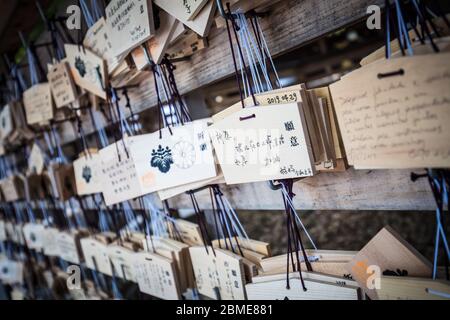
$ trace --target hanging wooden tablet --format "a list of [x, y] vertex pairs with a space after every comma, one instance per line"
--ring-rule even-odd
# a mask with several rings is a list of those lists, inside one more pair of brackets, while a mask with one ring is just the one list
[[10, 221], [6, 221], [5, 224], [5, 231], [7, 239], [14, 242], [13, 240], [15, 237], [14, 230], [14, 226], [12, 222]]
[[135, 252], [117, 244], [117, 243], [108, 245], [107, 249], [107, 253], [112, 265], [114, 269], [115, 276], [119, 278], [123, 279], [127, 281], [136, 282], [134, 270], [134, 256]]
[[102, 192], [102, 187], [100, 174], [101, 168], [101, 159], [97, 149], [90, 149], [89, 151], [84, 153], [80, 154], [79, 158], [73, 162], [74, 173], [75, 177], [77, 194], [80, 195], [86, 195], [100, 193]]
[[15, 128], [14, 132], [13, 132], [9, 138], [9, 142], [16, 142], [23, 138], [30, 140], [34, 138], [34, 134], [28, 126], [25, 113], [24, 107], [20, 101], [14, 101], [9, 103], [12, 116]]
[[76, 89], [70, 68], [67, 62], [63, 61], [59, 63], [52, 65], [49, 69], [47, 76], [55, 104], [57, 109], [68, 105], [76, 101], [77, 97], [77, 93]]
[[81, 239], [88, 236], [88, 232], [85, 230], [76, 230], [69, 232], [59, 232], [57, 236], [57, 240], [59, 248], [59, 254], [60, 258], [68, 262], [76, 264], [80, 264], [84, 260], [83, 255], [81, 248]]
[[108, 83], [108, 77], [105, 62], [104, 60], [93, 53], [88, 49], [70, 44], [65, 44], [65, 49], [67, 57], [67, 61], [69, 64], [72, 75], [75, 83], [82, 88], [106, 100], [106, 93], [105, 89]]
[[89, 237], [88, 238], [84, 238], [80, 240], [82, 250], [86, 265], [90, 269], [95, 270], [102, 273], [107, 275], [112, 276], [112, 270], [111, 263], [109, 259], [107, 245], [93, 238]]
[[108, 206], [139, 197], [143, 194], [141, 190], [137, 176], [135, 164], [130, 154], [130, 149], [134, 143], [134, 136], [120, 141], [100, 150], [99, 153], [101, 160], [101, 169], [100, 176], [103, 196], [106, 204]]
[[197, 224], [184, 220], [180, 219], [176, 219], [174, 223], [168, 223], [171, 238], [176, 239], [181, 237], [182, 242], [187, 244], [193, 246], [199, 245], [200, 247], [203, 243], [200, 228]]
[[[350, 276], [347, 267], [350, 262], [355, 256], [357, 252], [351, 251], [327, 250], [306, 250], [310, 263], [314, 272], [319, 272], [324, 274], [342, 277], [346, 277]], [[270, 275], [282, 273], [286, 271], [286, 263], [287, 255], [281, 255], [263, 259], [260, 263], [263, 272]], [[302, 257], [300, 266], [302, 271], [308, 271], [303, 259]], [[296, 266], [295, 261], [294, 264]]]
[[149, 0], [130, 0], [126, 1], [120, 0], [112, 0], [105, 9], [107, 17], [106, 21], [110, 28], [111, 32], [110, 38], [112, 41], [114, 56], [119, 56], [129, 52], [152, 37], [155, 32], [153, 18], [152, 2]]
[[94, 53], [106, 61], [107, 65], [108, 73], [111, 74], [119, 67], [121, 59], [117, 58], [114, 53], [111, 39], [112, 33], [109, 24], [107, 24], [105, 18], [101, 17], [94, 25], [87, 30], [83, 43], [84, 46], [89, 49]]
[[377, 294], [380, 300], [450, 300], [450, 282], [441, 280], [436, 280], [420, 278], [387, 276], [382, 276], [380, 280], [380, 288], [377, 290]]
[[250, 250], [261, 255], [265, 257], [271, 257], [271, 249], [269, 243], [251, 239], [239, 237], [234, 237], [230, 239], [217, 239], [212, 241], [212, 245], [215, 247], [223, 248], [226, 246], [224, 241], [227, 241], [227, 244], [237, 248], [239, 243], [240, 249], [245, 249]]
[[3, 107], [3, 108], [0, 113], [0, 137], [2, 141], [6, 140], [10, 134], [14, 131], [14, 124], [12, 115], [11, 110], [11, 106], [8, 104]]
[[133, 137], [135, 142], [130, 146], [130, 154], [136, 166], [136, 170], [141, 190], [145, 194], [213, 177], [217, 175], [212, 147], [206, 130], [207, 126], [207, 120], [199, 120], [177, 127], [171, 128], [171, 132], [166, 128], [161, 130], [161, 139], [160, 132]]
[[227, 184], [232, 184], [292, 178], [312, 176], [315, 171], [310, 143], [305, 130], [306, 126], [301, 107], [297, 104], [292, 104], [245, 108], [212, 125], [208, 129], [219, 162]]
[[153, 253], [147, 252], [140, 252], [135, 254], [134, 259], [134, 264], [136, 279], [139, 286], [139, 290], [142, 292], [161, 299], [168, 300], [179, 300], [181, 297], [177, 278], [175, 275], [175, 269], [173, 261]]
[[184, 24], [177, 20], [175, 20], [175, 29], [170, 40], [170, 44], [168, 45], [172, 45], [179, 40], [185, 35], [187, 34], [188, 30], [184, 25]]
[[450, 118], [450, 94], [447, 89], [450, 85], [450, 68], [449, 63], [450, 53], [441, 53], [376, 61], [349, 74], [336, 83], [330, 86], [349, 163], [360, 169], [444, 167], [450, 167], [450, 129], [448, 125]]
[[53, 104], [51, 91], [49, 83], [42, 83], [35, 85], [28, 89], [23, 93], [23, 102], [25, 109], [27, 122], [29, 125], [46, 123], [47, 121], [52, 119], [54, 114], [53, 111]]
[[43, 249], [44, 245], [44, 230], [45, 228], [43, 224], [37, 223], [28, 223], [23, 226], [23, 232], [27, 247], [30, 249], [33, 249], [39, 251]]
[[170, 0], [165, 1], [163, 0], [154, 0], [155, 4], [166, 11], [172, 16], [181, 21], [193, 20], [203, 7], [209, 0], [182, 0], [184, 1]]
[[59, 246], [57, 240], [59, 232], [59, 229], [49, 227], [44, 229], [43, 234], [43, 250], [44, 254], [51, 257], [55, 256], [59, 256], [60, 254]]
[[8, 202], [12, 202], [17, 201], [24, 198], [24, 190], [23, 181], [17, 176], [10, 176], [0, 181], [0, 185], [4, 199]]
[[45, 164], [45, 157], [43, 152], [37, 143], [35, 143], [31, 149], [31, 151], [28, 158], [28, 172], [30, 173], [34, 173], [39, 175], [43, 172]]
[[368, 288], [373, 285], [370, 280], [373, 273], [372, 266], [378, 267], [383, 275], [394, 275], [399, 272], [404, 275], [415, 277], [429, 277], [431, 274], [431, 265], [421, 254], [389, 227], [385, 227], [373, 238], [364, 246], [347, 266], [348, 271], [352, 274], [353, 279], [357, 280], [361, 287], [371, 299], [378, 299], [375, 288]]
[[6, 259], [0, 261], [0, 279], [4, 284], [9, 285], [23, 284], [24, 280], [24, 266], [22, 262]]
[[358, 300], [360, 296], [358, 287], [334, 283], [334, 280], [329, 282], [319, 276], [320, 280], [316, 280], [313, 273], [310, 278], [307, 272], [302, 273], [307, 291], [304, 290], [298, 273], [291, 273], [289, 281], [290, 288], [287, 290], [286, 274], [282, 274], [271, 280], [247, 284], [246, 289], [249, 300]]
[[[213, 21], [216, 8], [216, 2], [210, 0], [200, 11], [193, 20], [188, 20], [180, 16], [176, 18], [185, 25], [192, 30], [202, 37], [206, 37], [208, 34]], [[161, 8], [172, 15], [168, 8]], [[165, 1], [161, 1], [161, 5], [165, 5], [163, 3]]]
[[223, 300], [246, 300], [244, 271], [241, 257], [221, 249], [215, 249], [216, 256], [212, 253], [212, 247], [208, 247], [209, 255], [206, 251], [204, 247], [190, 247], [189, 250], [194, 271], [197, 286], [199, 293], [212, 299]]
[[169, 58], [174, 60], [179, 59], [185, 59], [190, 57], [194, 54], [208, 47], [207, 38], [202, 38], [192, 31], [188, 29], [175, 43], [171, 43], [170, 47], [168, 48], [166, 52]]
[[[170, 40], [175, 30], [176, 26], [176, 19], [162, 10], [159, 15], [160, 22], [160, 26], [156, 31], [155, 36], [143, 44], [143, 45], [147, 47], [153, 62], [159, 64], [163, 58], [170, 43]], [[134, 62], [137, 68], [141, 70], [148, 66], [148, 62], [146, 56], [142, 47], [137, 47], [139, 48], [134, 49], [131, 54]]]
[[48, 167], [48, 174], [50, 178], [54, 195], [59, 199], [63, 201], [67, 200], [76, 194], [76, 186], [74, 172], [72, 164], [50, 164]]
[[44, 180], [42, 175], [35, 174], [30, 174], [26, 175], [28, 176], [24, 176], [24, 185], [25, 199], [28, 201], [32, 201], [44, 199], [46, 195], [45, 190], [43, 187]]
[[4, 220], [0, 220], [0, 241], [6, 241], [7, 239], [5, 224]]
[[17, 244], [25, 246], [26, 244], [26, 243], [23, 232], [23, 224], [21, 223], [16, 223], [14, 224], [13, 225], [13, 230], [12, 230], [14, 234], [13, 238], [13, 242], [14, 242]]

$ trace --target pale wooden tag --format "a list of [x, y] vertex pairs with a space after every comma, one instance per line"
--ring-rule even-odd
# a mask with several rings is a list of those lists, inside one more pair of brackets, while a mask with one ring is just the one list
[[6, 221], [5, 224], [5, 228], [6, 238], [13, 242], [15, 242], [15, 237], [14, 226], [12, 222], [8, 221]]
[[86, 152], [73, 162], [74, 173], [75, 177], [77, 194], [80, 195], [87, 195], [92, 194], [101, 193], [103, 188], [102, 184], [101, 173], [101, 157], [96, 149], [90, 149], [89, 152]]
[[223, 300], [246, 300], [244, 270], [241, 257], [221, 249], [214, 249], [216, 254], [214, 255], [211, 247], [208, 248], [209, 254], [206, 252], [205, 247], [190, 247], [189, 250], [199, 293], [212, 299]]
[[369, 289], [368, 285], [372, 285], [371, 281], [371, 277], [374, 271], [372, 270], [373, 266], [380, 269], [381, 273], [395, 274], [399, 271], [413, 277], [429, 277], [431, 274], [431, 265], [421, 254], [389, 227], [385, 227], [361, 249], [358, 253], [347, 266], [348, 270], [352, 275], [354, 279], [358, 282], [368, 296], [372, 299], [377, 299], [377, 293], [375, 289]]
[[13, 242], [14, 242], [20, 245], [26, 245], [26, 242], [24, 237], [23, 230], [22, 231], [23, 225], [21, 224], [13, 224], [13, 234], [14, 232]]
[[120, 141], [100, 150], [99, 152], [101, 160], [101, 168], [100, 177], [103, 195], [105, 202], [108, 206], [139, 197], [143, 194], [140, 187], [136, 172], [135, 164], [130, 155], [130, 148], [134, 143], [134, 136]]
[[80, 241], [82, 238], [87, 236], [87, 231], [78, 230], [74, 232], [59, 232], [57, 236], [57, 240], [59, 248], [59, 254], [60, 258], [71, 263], [80, 264], [83, 260], [83, 256], [81, 250], [81, 246]]
[[227, 184], [233, 184], [312, 176], [315, 171], [311, 148], [306, 130], [306, 125], [301, 108], [297, 103], [291, 104], [244, 108], [209, 127], [208, 131], [212, 140], [216, 154]]
[[376, 61], [349, 74], [336, 83], [330, 86], [341, 131], [349, 163], [360, 169], [444, 167], [450, 167], [450, 128], [447, 124], [450, 120], [450, 78], [449, 53], [441, 53]]
[[[151, 57], [152, 61], [158, 64], [161, 63], [162, 60], [170, 43], [170, 40], [174, 31], [176, 27], [176, 22], [175, 18], [163, 11], [160, 11], [160, 26], [157, 30], [155, 36], [145, 43], [143, 45], [147, 46], [149, 52]], [[137, 68], [141, 70], [148, 65], [148, 63], [143, 47], [139, 47], [133, 50], [131, 54]]]
[[108, 256], [114, 269], [115, 275], [116, 276], [127, 281], [136, 282], [134, 271], [134, 254], [136, 253], [122, 246], [116, 244], [112, 244], [107, 247]]
[[358, 287], [344, 286], [328, 282], [317, 280], [308, 279], [306, 273], [302, 273], [305, 275], [304, 280], [307, 291], [304, 291], [301, 281], [298, 275], [292, 274], [292, 277], [289, 281], [290, 289], [287, 289], [286, 278], [282, 279], [263, 282], [254, 283], [246, 285], [246, 289], [249, 300], [358, 300], [359, 298]]
[[112, 42], [114, 55], [119, 56], [133, 49], [149, 39], [155, 32], [154, 28], [152, 4], [151, 0], [130, 0], [126, 1], [120, 0], [112, 0], [105, 9], [107, 17], [106, 21], [110, 27], [111, 33], [110, 38]]
[[23, 182], [18, 176], [10, 176], [0, 181], [0, 185], [4, 199], [8, 202], [13, 202], [19, 200], [24, 197]]
[[92, 27], [87, 30], [83, 43], [83, 45], [97, 55], [102, 58], [106, 61], [109, 74], [113, 73], [119, 66], [121, 60], [114, 55], [111, 37], [112, 35], [109, 24], [107, 24], [105, 19], [102, 16]]
[[[174, 60], [179, 59], [185, 59], [190, 57], [196, 53], [208, 47], [207, 38], [203, 38], [199, 36], [194, 32], [188, 29], [181, 35], [180, 35], [175, 43], [171, 43], [171, 46], [167, 50], [167, 54], [169, 58]], [[179, 24], [183, 25], [182, 23]]]
[[[228, 246], [231, 245], [236, 248], [238, 247], [238, 243], [241, 249], [246, 249], [262, 255], [265, 257], [271, 257], [271, 251], [270, 244], [265, 242], [260, 241], [251, 239], [247, 239], [240, 237], [233, 238], [229, 239], [226, 239]], [[225, 239], [217, 239], [212, 241], [212, 246], [224, 249], [226, 246]]]
[[151, 134], [142, 135], [133, 137], [134, 142], [130, 147], [130, 154], [136, 166], [136, 170], [141, 190], [145, 194], [181, 185], [214, 177], [217, 175], [213, 152], [209, 137], [206, 131], [207, 125], [207, 120], [199, 120], [177, 127], [171, 128], [172, 135], [166, 127], [161, 132], [161, 140], [159, 131]]
[[180, 219], [176, 219], [173, 223], [168, 223], [169, 229], [170, 234], [172, 238], [176, 239], [181, 238], [182, 242], [187, 244], [191, 246], [195, 246], [197, 245], [201, 246], [203, 243], [200, 228], [197, 224], [184, 220]]
[[380, 280], [380, 288], [376, 290], [380, 300], [450, 300], [450, 284], [448, 281], [427, 279], [422, 278], [383, 276]]
[[146, 251], [149, 251], [155, 249], [155, 253], [173, 261], [176, 272], [176, 276], [178, 280], [180, 292], [185, 292], [189, 288], [191, 288], [195, 285], [193, 272], [189, 252], [189, 246], [185, 244], [172, 239], [154, 237], [151, 239], [145, 239], [143, 244]]
[[158, 298], [168, 300], [178, 300], [181, 298], [178, 281], [175, 273], [175, 269], [173, 261], [153, 253], [146, 252], [135, 253], [134, 260], [134, 265], [136, 278], [140, 291]]
[[43, 152], [37, 143], [36, 142], [33, 146], [29, 155], [28, 162], [28, 172], [31, 173], [42, 174], [45, 164], [45, 160]]
[[40, 224], [30, 223], [28, 223], [23, 226], [23, 232], [24, 236], [27, 246], [29, 249], [33, 249], [39, 251], [43, 249], [44, 243], [44, 231], [45, 229], [44, 225]]
[[54, 196], [63, 201], [67, 200], [76, 194], [76, 186], [74, 172], [73, 168], [72, 163], [68, 164], [57, 164], [55, 163], [48, 166], [48, 175], [50, 179], [53, 192]]
[[0, 279], [3, 283], [8, 285], [23, 284], [24, 278], [24, 267], [22, 262], [6, 259], [2, 259], [4, 260], [0, 260]]
[[59, 230], [55, 228], [45, 228], [43, 232], [43, 250], [45, 255], [50, 256], [59, 256], [60, 254], [59, 246], [57, 241], [59, 232]]
[[68, 63], [64, 61], [54, 65], [50, 68], [47, 76], [51, 89], [55, 103], [56, 107], [59, 108], [66, 106], [74, 102], [77, 98], [77, 92]]
[[188, 29], [184, 26], [184, 24], [177, 20], [175, 22], [175, 29], [170, 40], [170, 45], [172, 45], [179, 40], [186, 34]]
[[181, 1], [175, 0], [154, 0], [154, 3], [166, 11], [172, 16], [181, 21], [186, 21], [193, 20], [201, 10], [208, 0], [185, 0]]
[[[350, 278], [351, 276], [347, 269], [347, 265], [355, 256], [357, 252], [349, 251], [325, 250], [306, 250], [308, 258], [310, 261], [313, 271], [340, 277]], [[287, 259], [286, 254], [282, 255], [266, 258], [261, 261], [260, 264], [264, 274], [270, 274], [270, 275], [282, 273], [286, 271], [286, 265]], [[308, 271], [301, 252], [299, 252], [301, 267], [300, 265], [302, 271]], [[296, 268], [296, 259], [294, 259], [294, 265]]]
[[33, 86], [25, 91], [23, 94], [23, 103], [25, 108], [27, 123], [31, 125], [36, 124], [40, 124], [44, 123], [53, 118], [53, 104], [51, 92], [50, 85], [49, 83], [42, 83]]
[[0, 220], [0, 241], [6, 241], [7, 239], [5, 224], [6, 223], [2, 220]]
[[[199, 36], [204, 37], [208, 35], [210, 28], [214, 19], [214, 15], [216, 8], [216, 1], [209, 1], [202, 9], [193, 20], [182, 19], [181, 17], [177, 17], [178, 20], [198, 34]], [[170, 14], [172, 14], [169, 11], [162, 8]], [[165, 1], [160, 1], [163, 2]]]
[[88, 237], [80, 240], [82, 250], [86, 265], [90, 269], [103, 273], [109, 276], [112, 276], [112, 269], [110, 259], [109, 260], [107, 245], [93, 238]]
[[9, 104], [5, 105], [0, 113], [0, 138], [3, 140], [7, 139], [9, 135], [13, 132], [14, 128], [13, 118], [12, 115], [11, 110], [11, 106], [12, 105]]
[[88, 49], [70, 44], [65, 44], [65, 49], [67, 57], [67, 62], [69, 63], [71, 72], [75, 83], [82, 88], [106, 100], [106, 93], [105, 89], [108, 83], [108, 77], [104, 60], [93, 53]]

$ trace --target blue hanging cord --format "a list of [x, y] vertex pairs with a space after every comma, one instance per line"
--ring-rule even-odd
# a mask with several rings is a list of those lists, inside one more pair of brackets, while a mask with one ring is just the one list
[[283, 185], [283, 187], [281, 190], [287, 201], [289, 206], [293, 212], [297, 221], [301, 226], [303, 230], [307, 236], [314, 249], [317, 250], [317, 248], [315, 244], [303, 223], [299, 217], [290, 197], [285, 187]]
[[112, 291], [114, 299], [119, 300], [123, 300], [123, 297], [119, 289], [117, 284], [117, 280], [115, 276], [113, 276], [112, 281]]
[[86, 0], [79, 0], [79, 1], [84, 18], [88, 28], [90, 28], [94, 25], [96, 21], [95, 21], [87, 4], [85, 1]]
[[[440, 239], [442, 237], [443, 242], [447, 257], [450, 257], [450, 251], [446, 235], [445, 230], [442, 225], [441, 220], [441, 216], [442, 212], [439, 206], [437, 206], [436, 211], [436, 221], [437, 227], [435, 241], [434, 257], [433, 266], [433, 279], [437, 279], [437, 273], [438, 255]], [[448, 205], [447, 191], [446, 186], [445, 179], [440, 180], [434, 177], [434, 183], [436, 187], [442, 196], [443, 207]]]
[[411, 57], [414, 54], [413, 51], [408, 31], [405, 23], [403, 17], [400, 5], [398, 1], [399, 0], [395, 0], [395, 4], [397, 13], [398, 24], [399, 30], [399, 38], [404, 48], [405, 46], [405, 40], [408, 53]]
[[27, 47], [26, 50], [27, 57], [29, 69], [31, 85], [36, 85], [40, 82], [39, 77], [36, 66], [37, 64], [36, 59], [31, 49], [32, 48]]

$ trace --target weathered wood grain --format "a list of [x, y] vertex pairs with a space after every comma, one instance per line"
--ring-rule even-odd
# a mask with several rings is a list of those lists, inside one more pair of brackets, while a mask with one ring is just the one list
[[[382, 4], [383, 0], [329, 0], [325, 1], [307, 0], [285, 0], [279, 2], [269, 10], [270, 14], [261, 20], [262, 28], [272, 55], [276, 56], [294, 49], [316, 38], [355, 22], [366, 15], [366, 10], [369, 5]], [[213, 27], [209, 36], [209, 47], [195, 55], [190, 60], [177, 63], [176, 78], [181, 94], [185, 94], [193, 90], [215, 82], [233, 74], [234, 70], [226, 28], [218, 29]], [[136, 110], [143, 110], [152, 106], [156, 105], [156, 98], [153, 87], [153, 80], [149, 77], [148, 81], [144, 81], [132, 97]]]
[[[302, 210], [410, 210], [414, 211], [423, 210], [435, 210], [435, 204], [429, 189], [426, 179], [419, 180], [414, 183], [410, 180], [410, 170], [404, 170], [355, 170], [351, 169], [343, 173], [325, 173], [296, 182], [294, 186], [295, 197], [293, 202], [300, 214]], [[281, 192], [270, 190], [268, 183], [253, 183], [229, 186], [222, 186], [223, 191], [235, 209], [258, 210], [280, 210], [284, 209]], [[168, 201], [175, 208], [192, 208], [191, 199], [186, 195], [181, 195]], [[197, 199], [202, 209], [211, 209], [211, 203], [208, 189], [197, 193]]]
[[[325, 1], [307, 0], [283, 0], [277, 2], [274, 6], [270, 7], [268, 16], [261, 18], [261, 25], [269, 48], [274, 57], [290, 51], [326, 34], [358, 21], [365, 16], [367, 7], [375, 4], [382, 5], [383, 0], [329, 0]], [[208, 37], [209, 47], [193, 55], [190, 60], [176, 63], [175, 77], [181, 94], [185, 94], [223, 79], [233, 74], [234, 70], [226, 27], [218, 29], [214, 26]], [[134, 112], [141, 112], [156, 105], [156, 98], [153, 77], [149, 72], [138, 88], [130, 91], [130, 96]], [[68, 142], [73, 141], [73, 135], [69, 135], [62, 140]], [[85, 129], [87, 133], [92, 132], [92, 128], [88, 124]]]
[[[295, 184], [296, 197], [294, 203], [298, 210], [433, 210], [435, 206], [427, 182], [424, 180], [412, 183], [409, 178], [409, 170], [354, 171], [350, 170], [344, 173], [329, 173], [306, 179]], [[281, 0], [272, 8], [268, 17], [262, 18], [262, 27], [272, 55], [277, 56], [292, 50], [316, 38], [359, 20], [365, 16], [367, 6], [374, 4], [382, 5], [383, 0], [329, 0], [325, 1], [305, 0]], [[209, 37], [209, 48], [192, 56], [191, 60], [177, 63], [176, 78], [181, 93], [185, 94], [218, 81], [231, 75], [234, 71], [227, 37], [226, 30], [213, 27]], [[261, 210], [283, 210], [281, 192], [270, 190], [267, 183], [256, 183], [232, 186], [224, 186], [223, 189], [235, 209]], [[130, 95], [134, 111], [143, 111], [150, 108], [156, 104], [156, 97], [154, 92], [152, 75], [148, 76], [140, 85], [139, 90], [133, 90]], [[173, 208], [193, 208], [189, 198], [183, 195], [169, 201]], [[207, 209], [211, 207], [208, 190], [197, 193], [201, 208]], [[63, 141], [67, 143], [77, 138], [77, 133], [68, 126], [68, 130], [64, 130]], [[94, 132], [87, 117], [83, 125], [86, 132]]]

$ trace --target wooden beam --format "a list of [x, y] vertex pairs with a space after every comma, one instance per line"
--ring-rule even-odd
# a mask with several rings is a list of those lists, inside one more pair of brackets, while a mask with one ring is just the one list
[[[295, 197], [294, 204], [300, 215], [302, 210], [409, 210], [414, 211], [435, 210], [435, 204], [426, 179], [422, 179], [413, 183], [410, 179], [410, 170], [356, 170], [351, 169], [342, 173], [324, 173], [295, 183], [294, 188]], [[253, 183], [221, 187], [225, 195], [235, 209], [256, 210], [284, 210], [281, 191], [274, 191], [269, 188], [268, 183]], [[191, 199], [186, 195], [180, 195], [169, 201], [173, 208], [192, 208]], [[207, 189], [196, 194], [201, 209], [211, 209], [210, 195]]]
[[[381, 0], [329, 0], [325, 1], [307, 0], [296, 1], [284, 0], [279, 2], [271, 8], [267, 17], [262, 18], [261, 23], [264, 34], [272, 55], [277, 56], [299, 47], [312, 40], [356, 22], [363, 18], [369, 5], [381, 5], [385, 2]], [[209, 36], [209, 48], [192, 56], [191, 60], [178, 63], [175, 75], [181, 94], [185, 94], [225, 78], [233, 74], [234, 70], [226, 28], [219, 29], [213, 28]], [[137, 111], [141, 111], [157, 104], [152, 80], [149, 76], [148, 81], [144, 81], [137, 92], [131, 96]]]

